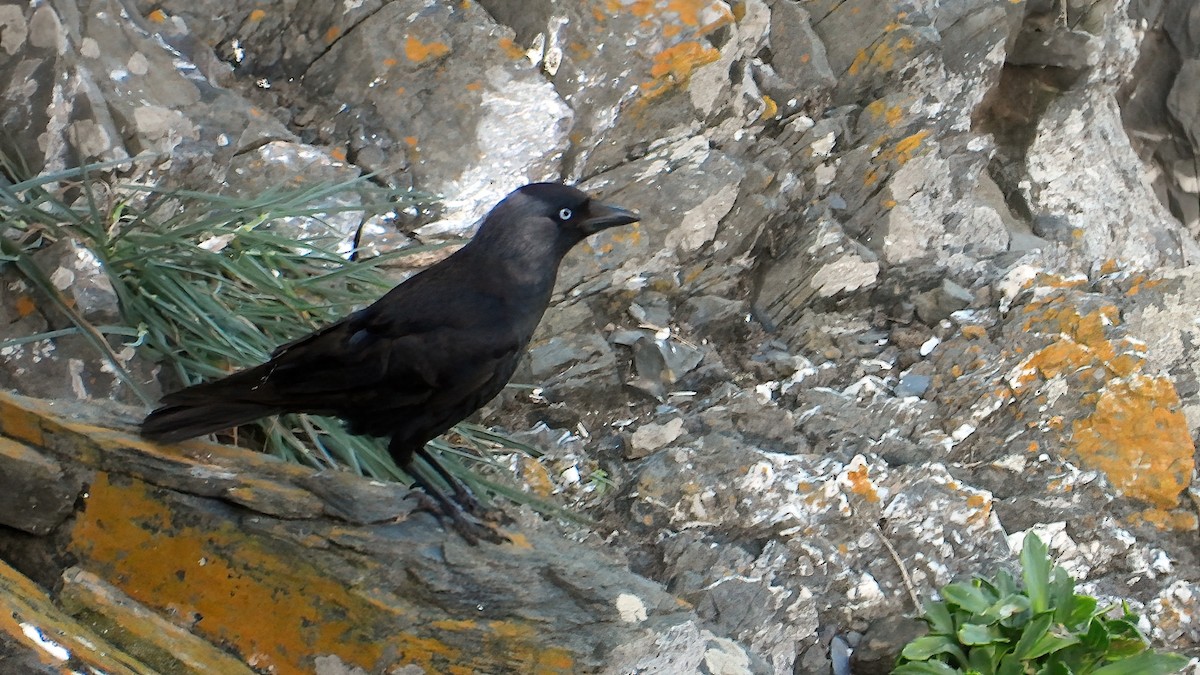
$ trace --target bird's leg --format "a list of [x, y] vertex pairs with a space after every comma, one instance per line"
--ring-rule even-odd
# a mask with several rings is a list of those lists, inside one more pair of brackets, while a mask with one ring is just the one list
[[[414, 485], [422, 490], [426, 498], [423, 502], [424, 507], [437, 515], [450, 521], [450, 526], [470, 544], [475, 545], [481, 540], [497, 543], [504, 543], [509, 540], [503, 534], [479, 521], [466, 512], [461, 505], [449, 497], [415, 467], [414, 453], [401, 451], [396, 452], [394, 448], [389, 447], [400, 468], [413, 479]], [[444, 476], [441, 469], [438, 474]]]
[[437, 461], [427, 447], [423, 446], [415, 453], [441, 477], [454, 492], [454, 500], [465, 510], [473, 515], [481, 516], [484, 511], [483, 507], [468, 486], [456, 478]]
[[486, 508], [481, 504], [467, 485], [455, 477], [439, 463], [424, 445], [416, 454], [422, 458], [454, 491], [454, 501], [470, 514], [478, 518], [492, 522], [504, 524], [509, 524], [513, 521], [500, 508]]

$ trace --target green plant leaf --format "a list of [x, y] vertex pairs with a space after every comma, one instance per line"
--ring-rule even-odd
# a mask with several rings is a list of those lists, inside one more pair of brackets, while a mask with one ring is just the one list
[[948, 636], [921, 636], [908, 643], [901, 652], [901, 657], [911, 661], [925, 661], [937, 655], [944, 654], [952, 656], [958, 664], [967, 664], [967, 658], [956, 639]]
[[968, 658], [968, 665], [971, 671], [984, 675], [995, 675], [996, 666], [1002, 654], [995, 644], [971, 648]]
[[1014, 654], [1018, 659], [1023, 660], [1030, 658], [1030, 654], [1034, 647], [1048, 631], [1054, 618], [1049, 614], [1043, 614], [1033, 618], [1026, 626], [1021, 635], [1014, 650]]
[[979, 645], [986, 645], [1005, 640], [1004, 637], [995, 626], [970, 623], [965, 623], [959, 629], [957, 633], [957, 637], [962, 644], [970, 646]]
[[950, 610], [945, 602], [928, 600], [924, 604], [924, 613], [923, 618], [929, 626], [931, 633], [935, 634], [954, 635], [956, 631], [955, 623]]
[[994, 579], [994, 585], [999, 596], [1003, 598], [1011, 595], [1018, 594], [1019, 590], [1015, 581], [1012, 576], [1007, 570], [1001, 569], [997, 573]]
[[1080, 639], [1076, 636], [1067, 632], [1062, 627], [1052, 626], [1050, 630], [1043, 634], [1032, 646], [1026, 655], [1026, 659], [1034, 659], [1066, 648], [1079, 643]]
[[996, 675], [1022, 675], [1024, 672], [1024, 663], [1013, 654], [1009, 653], [1004, 655], [1001, 659], [996, 671]]
[[1104, 621], [1100, 619], [1093, 619], [1086, 626], [1087, 630], [1082, 632], [1081, 644], [1089, 653], [1098, 654], [1104, 654], [1108, 651], [1110, 642], [1110, 635]]
[[944, 600], [959, 607], [973, 614], [982, 614], [995, 602], [996, 598], [990, 596], [982, 589], [966, 583], [951, 583], [941, 589], [941, 594]]
[[1056, 608], [1056, 621], [1070, 627], [1085, 626], [1097, 613], [1098, 602], [1096, 598], [1084, 595], [1073, 595], [1069, 604]]
[[936, 661], [920, 662], [903, 664], [898, 666], [892, 670], [892, 675], [963, 675], [963, 671], [940, 662]]
[[1171, 653], [1159, 653], [1147, 650], [1143, 652], [1101, 667], [1093, 671], [1091, 675], [1165, 675], [1178, 672], [1189, 663], [1189, 659], [1183, 655]]
[[1020, 557], [1025, 590], [1030, 599], [1032, 610], [1036, 615], [1046, 611], [1049, 605], [1049, 582], [1051, 563], [1048, 556], [1048, 548], [1032, 530], [1025, 536]]
[[1054, 660], [1050, 660], [1039, 669], [1036, 671], [1037, 675], [1072, 675], [1070, 668], [1065, 664], [1060, 661]]
[[990, 607], [984, 612], [985, 616], [1002, 621], [1030, 610], [1031, 603], [1028, 597], [1023, 594], [1011, 593], [1003, 597]]

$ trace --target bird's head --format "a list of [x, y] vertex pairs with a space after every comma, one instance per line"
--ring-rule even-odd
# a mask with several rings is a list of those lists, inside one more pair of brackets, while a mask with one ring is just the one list
[[575, 188], [556, 183], [533, 183], [514, 190], [486, 216], [475, 238], [480, 245], [511, 250], [515, 254], [523, 253], [538, 256], [555, 255], [558, 259], [586, 237], [599, 231], [636, 222], [641, 218], [634, 212], [594, 200], [587, 194]]

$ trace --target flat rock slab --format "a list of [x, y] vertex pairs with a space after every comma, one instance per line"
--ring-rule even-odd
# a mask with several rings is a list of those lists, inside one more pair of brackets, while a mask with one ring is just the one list
[[[99, 409], [76, 403], [49, 402], [0, 394], [0, 440], [36, 456], [35, 467], [57, 463], [67, 485], [79, 486], [69, 500], [75, 510], [37, 543], [48, 549], [47, 560], [73, 560], [75, 566], [63, 570], [59, 602], [84, 627], [107, 635], [118, 651], [176, 657], [174, 672], [232, 672], [217, 662], [232, 653], [253, 671], [312, 672], [319, 660], [380, 672], [411, 663], [431, 672], [587, 672], [602, 669], [615, 647], [637, 643], [652, 649], [654, 636], [696, 619], [681, 602], [654, 583], [636, 575], [603, 551], [543, 530], [509, 531], [511, 544], [472, 546], [442, 528], [434, 517], [415, 511], [403, 488], [340, 475], [337, 480], [242, 449], [199, 442], [159, 447], [128, 433], [77, 421], [107, 416]], [[46, 591], [31, 583], [3, 585], [0, 602], [12, 603]], [[23, 545], [0, 534], [0, 552]], [[44, 580], [46, 569], [19, 571]]]

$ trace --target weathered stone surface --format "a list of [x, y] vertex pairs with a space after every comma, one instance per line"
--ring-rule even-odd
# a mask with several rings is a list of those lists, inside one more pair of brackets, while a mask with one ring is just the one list
[[[493, 672], [572, 672], [599, 669], [611, 649], [692, 619], [660, 586], [628, 572], [598, 550], [581, 557], [580, 544], [543, 531], [511, 532], [512, 544], [475, 547], [446, 534], [433, 517], [405, 512], [381, 525], [354, 526], [288, 507], [313, 472], [232, 448], [200, 443], [182, 444], [177, 461], [135, 437], [70, 421], [43, 402], [6, 396], [0, 397], [0, 435], [9, 443], [24, 442], [93, 472], [77, 513], [59, 532], [79, 570], [70, 571], [63, 603], [98, 631], [121, 625], [124, 649], [150, 655], [158, 665], [172, 658], [199, 672], [233, 672], [218, 666], [230, 656], [209, 651], [185, 631], [232, 650], [253, 669], [312, 670], [316, 658], [330, 655], [373, 672], [393, 664], [417, 664], [429, 671], [457, 667]], [[173, 621], [179, 628], [154, 630], [158, 621]], [[363, 486], [347, 481], [342, 487], [350, 494]], [[266, 615], [272, 621], [247, 621], [245, 617]], [[70, 635], [86, 636], [85, 629], [70, 628]], [[647, 653], [634, 650], [630, 658], [647, 658]], [[3, 602], [21, 599], [10, 590]], [[323, 499], [308, 492], [318, 508]]]
[[[543, 454], [500, 456], [488, 476], [583, 511], [611, 551], [691, 604], [695, 613], [669, 611], [648, 592], [590, 588], [591, 572], [553, 556], [584, 558], [526, 510], [514, 514], [534, 551], [496, 548], [492, 569], [521, 591], [475, 583], [490, 577], [393, 486], [369, 485], [343, 473], [313, 473], [201, 444], [154, 448], [96, 428], [78, 429], [90, 451], [52, 455], [66, 472], [95, 477], [79, 521], [96, 529], [101, 506], [165, 504], [181, 539], [248, 586], [238, 603], [270, 588], [280, 614], [300, 614], [291, 585], [311, 584], [314, 606], [350, 608], [334, 620], [349, 644], [367, 644], [389, 626], [408, 668], [477, 667], [495, 651], [529, 655], [543, 602], [579, 609], [576, 634], [547, 648], [586, 651], [596, 630], [625, 646], [570, 663], [577, 669], [792, 673], [887, 664], [899, 644], [876, 640], [944, 582], [1015, 564], [1013, 545], [1027, 529], [1039, 533], [1087, 592], [1143, 610], [1159, 645], [1198, 655], [1195, 446], [1200, 417], [1195, 261], [1200, 259], [1195, 98], [1200, 10], [1192, 0], [1110, 2], [674, 1], [561, 3], [548, 1], [268, 3], [232, 8], [211, 0], [140, 3], [144, 17], [122, 15], [111, 2], [8, 7], [0, 56], [10, 111], [0, 119], [11, 136], [66, 163], [65, 136], [84, 130], [86, 156], [119, 157], [145, 147], [174, 153], [154, 183], [222, 186], [241, 195], [304, 174], [331, 179], [377, 169], [377, 180], [446, 195], [442, 209], [409, 216], [420, 235], [470, 229], [471, 219], [518, 182], [545, 177], [570, 181], [643, 213], [639, 225], [605, 233], [571, 254], [520, 384], [482, 414]], [[70, 337], [0, 347], [11, 366], [0, 384], [56, 398], [118, 395], [87, 369], [103, 367]], [[36, 290], [10, 275], [0, 295], [0, 328], [17, 337], [66, 326]], [[228, 590], [210, 569], [153, 567], [139, 548], [132, 558], [154, 572], [133, 599], [186, 592], [173, 572]], [[13, 534], [10, 557], [30, 561], [39, 550], [85, 551], [67, 520], [46, 537]], [[292, 632], [260, 635], [239, 624], [233, 648], [278, 657]], [[324, 669], [376, 668], [332, 648], [311, 658]], [[424, 632], [382, 612], [393, 587]], [[45, 448], [44, 428], [7, 424], [23, 445]], [[376, 222], [374, 251], [413, 241]], [[121, 525], [130, 541], [151, 547], [146, 519]], [[280, 541], [277, 558], [244, 546], [247, 535]], [[244, 568], [240, 551], [281, 579], [274, 587]], [[191, 628], [202, 636], [222, 610], [205, 605]], [[128, 576], [102, 544], [95, 558]], [[530, 598], [552, 578], [560, 591]]]
[[66, 477], [60, 464], [27, 445], [0, 437], [0, 524], [33, 534], [44, 536], [64, 521], [71, 512], [82, 485], [80, 481]]

